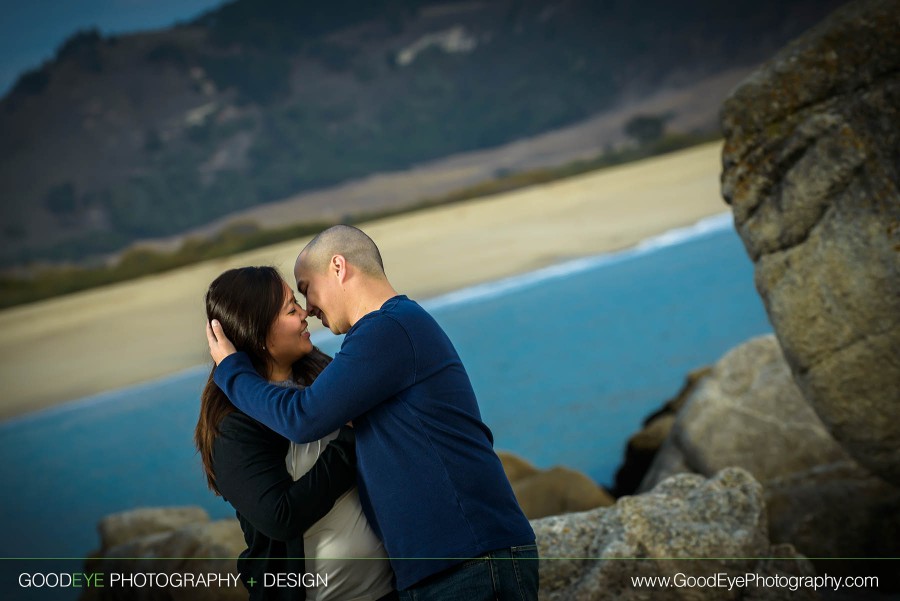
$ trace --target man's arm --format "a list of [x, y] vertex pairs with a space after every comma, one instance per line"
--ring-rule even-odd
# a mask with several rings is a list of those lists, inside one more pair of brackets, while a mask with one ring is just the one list
[[[362, 320], [349, 332], [340, 351], [311, 386], [301, 389], [287, 388], [270, 384], [257, 373], [244, 353], [225, 354], [214, 373], [214, 381], [238, 408], [292, 441], [300, 443], [317, 440], [390, 398], [413, 383], [415, 376], [415, 357], [406, 331], [392, 317], [374, 316]], [[211, 355], [216, 358], [214, 343], [218, 349], [230, 344], [214, 323], [211, 333], [216, 337], [210, 340]]]
[[344, 427], [337, 438], [331, 441], [311, 469], [298, 480], [293, 481], [286, 468], [284, 446], [272, 444], [272, 432], [265, 436], [263, 427], [242, 414], [229, 417], [216, 440], [213, 449], [213, 462], [217, 485], [224, 498], [259, 531], [272, 539], [284, 541], [300, 537], [309, 527], [328, 513], [337, 499], [356, 483], [355, 445], [352, 429]]

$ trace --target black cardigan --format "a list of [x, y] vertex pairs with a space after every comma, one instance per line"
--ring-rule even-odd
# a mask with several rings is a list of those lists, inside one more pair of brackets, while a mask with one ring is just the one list
[[[352, 428], [342, 427], [338, 437], [330, 442], [311, 470], [295, 482], [287, 471], [285, 460], [289, 445], [287, 440], [245, 414], [235, 410], [220, 422], [219, 433], [213, 444], [212, 461], [217, 485], [224, 498], [234, 507], [248, 546], [237, 561], [237, 568], [252, 600], [274, 599], [296, 601], [305, 601], [305, 588], [266, 588], [262, 586], [264, 573], [305, 573], [303, 534], [313, 524], [330, 511], [336, 499], [356, 483], [355, 440]], [[252, 576], [257, 583], [253, 586], [248, 583]]]

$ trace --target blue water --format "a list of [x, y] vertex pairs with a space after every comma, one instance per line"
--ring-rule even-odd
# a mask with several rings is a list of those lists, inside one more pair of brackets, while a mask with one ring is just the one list
[[[623, 455], [624, 444], [646, 415], [679, 390], [686, 372], [712, 362], [743, 340], [772, 330], [753, 286], [752, 266], [735, 232], [718, 224], [635, 250], [578, 262], [424, 303], [452, 338], [472, 378], [485, 422], [494, 430], [496, 449], [513, 451], [543, 468], [560, 464], [584, 471], [602, 484], [610, 484]], [[83, 557], [98, 546], [96, 523], [103, 515], [139, 506], [200, 504], [215, 518], [233, 516], [230, 506], [208, 492], [192, 442], [199, 394], [209, 370], [201, 366], [166, 379], [102, 395], [0, 424], [0, 479], [4, 484], [0, 529], [3, 533], [1, 557]], [[10, 590], [25, 563], [2, 561], [0, 590]], [[334, 353], [340, 341], [331, 337], [318, 339], [325, 350]], [[83, 562], [72, 559], [64, 569], [77, 570]]]

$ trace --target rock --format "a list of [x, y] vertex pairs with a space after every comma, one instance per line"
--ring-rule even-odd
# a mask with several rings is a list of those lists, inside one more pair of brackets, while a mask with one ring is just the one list
[[775, 337], [768, 335], [755, 338], [729, 351], [715, 366], [686, 402], [677, 417], [668, 443], [657, 456], [639, 490], [648, 490], [674, 473], [689, 471], [709, 476], [728, 466], [739, 466], [749, 471], [763, 483], [780, 476], [806, 471], [816, 466], [846, 460], [846, 453], [828, 432], [796, 386]]
[[144, 536], [152, 534], [173, 531], [185, 525], [209, 521], [209, 517], [205, 510], [197, 506], [187, 506], [185, 507], [142, 508], [121, 512], [104, 517], [98, 524], [98, 531], [101, 542], [101, 551]]
[[499, 456], [509, 479], [520, 507], [528, 518], [532, 519], [572, 512], [582, 511], [598, 507], [611, 505], [615, 502], [611, 495], [587, 476], [581, 472], [558, 466], [545, 470], [540, 470], [526, 461], [511, 453], [499, 452]]
[[[815, 573], [811, 564], [787, 545], [772, 546], [768, 539], [766, 513], [761, 485], [746, 471], [738, 468], [729, 468], [708, 479], [692, 474], [677, 475], [661, 483], [649, 493], [621, 498], [612, 507], [532, 521], [542, 559], [540, 566], [540, 597], [543, 601], [683, 599], [741, 599], [745, 590], [752, 593], [754, 599], [818, 599], [814, 592], [806, 590], [792, 591], [777, 588], [735, 589], [704, 587], [639, 588], [631, 579], [641, 577], [707, 577], [721, 573], [732, 577], [749, 574], [812, 577]], [[782, 562], [757, 558], [789, 558]]]
[[577, 471], [562, 467], [554, 467], [545, 471], [541, 471], [512, 483], [514, 493], [524, 513], [529, 519], [533, 519], [572, 512], [577, 512], [599, 507], [612, 505], [615, 501], [611, 495], [587, 476]]
[[512, 453], [500, 451], [497, 454], [500, 459], [507, 477], [511, 483], [519, 480], [525, 477], [539, 472], [539, 469], [524, 459]]
[[636, 490], [637, 493], [649, 491], [657, 484], [667, 478], [681, 473], [697, 473], [686, 461], [678, 442], [678, 437], [670, 432], [670, 435], [655, 456], [642, 481]]
[[[113, 532], [112, 538], [119, 540], [117, 544], [103, 548], [85, 562], [85, 572], [93, 572], [135, 574], [143, 573], [166, 574], [202, 574], [237, 575], [235, 558], [247, 547], [237, 519], [211, 521], [204, 510], [196, 508], [153, 508], [136, 510], [110, 516], [101, 521]], [[81, 601], [133, 600], [138, 601], [150, 600], [246, 601], [248, 593], [239, 580], [236, 586], [189, 587], [163, 586], [86, 588], [80, 597]], [[152, 529], [148, 525], [169, 526], [178, 523], [176, 527]], [[128, 532], [135, 533], [132, 538], [125, 540], [124, 535]], [[192, 515], [194, 519], [193, 523], [186, 522]]]
[[722, 108], [722, 124], [726, 140], [723, 152], [722, 194], [732, 206], [737, 229], [755, 266], [755, 281], [788, 363], [802, 392], [831, 433], [860, 464], [894, 484], [900, 484], [900, 126], [900, 0], [867, 0], [845, 4], [826, 20], [785, 48], [737, 87]]
[[[818, 558], [873, 557], [898, 557], [900, 549], [900, 489], [871, 474], [850, 459], [777, 478], [765, 484], [766, 502], [770, 519], [770, 535], [773, 541], [789, 541], [808, 557]], [[891, 562], [872, 562], [863, 567], [859, 561], [835, 559], [820, 560], [812, 559], [813, 563], [821, 573], [858, 576], [864, 574], [880, 576], [882, 590], [889, 590], [892, 579], [896, 591], [896, 565]]]
[[[646, 491], [673, 474], [692, 471], [708, 477], [730, 464], [747, 470], [764, 485], [772, 542], [790, 542], [804, 555], [815, 558], [866, 557], [897, 557], [900, 548], [900, 518], [900, 489], [878, 478], [857, 464], [829, 434], [807, 403], [795, 383], [774, 336], [769, 335], [753, 339], [726, 354], [685, 403], [670, 434], [640, 488]], [[859, 563], [812, 560], [822, 572], [845, 575], [860, 575]]]
[[683, 386], [676, 396], [666, 402], [663, 407], [648, 416], [643, 423], [643, 429], [632, 436], [627, 443], [624, 462], [616, 474], [612, 494], [616, 497], [635, 493], [658, 452], [666, 440], [675, 420], [675, 415], [700, 382], [711, 371], [708, 366], [689, 373]]

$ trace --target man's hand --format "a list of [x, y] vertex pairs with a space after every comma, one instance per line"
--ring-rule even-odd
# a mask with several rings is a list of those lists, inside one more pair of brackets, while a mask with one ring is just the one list
[[208, 341], [210, 354], [216, 365], [218, 366], [224, 358], [236, 352], [236, 348], [224, 334], [221, 324], [216, 319], [206, 323], [206, 333]]

